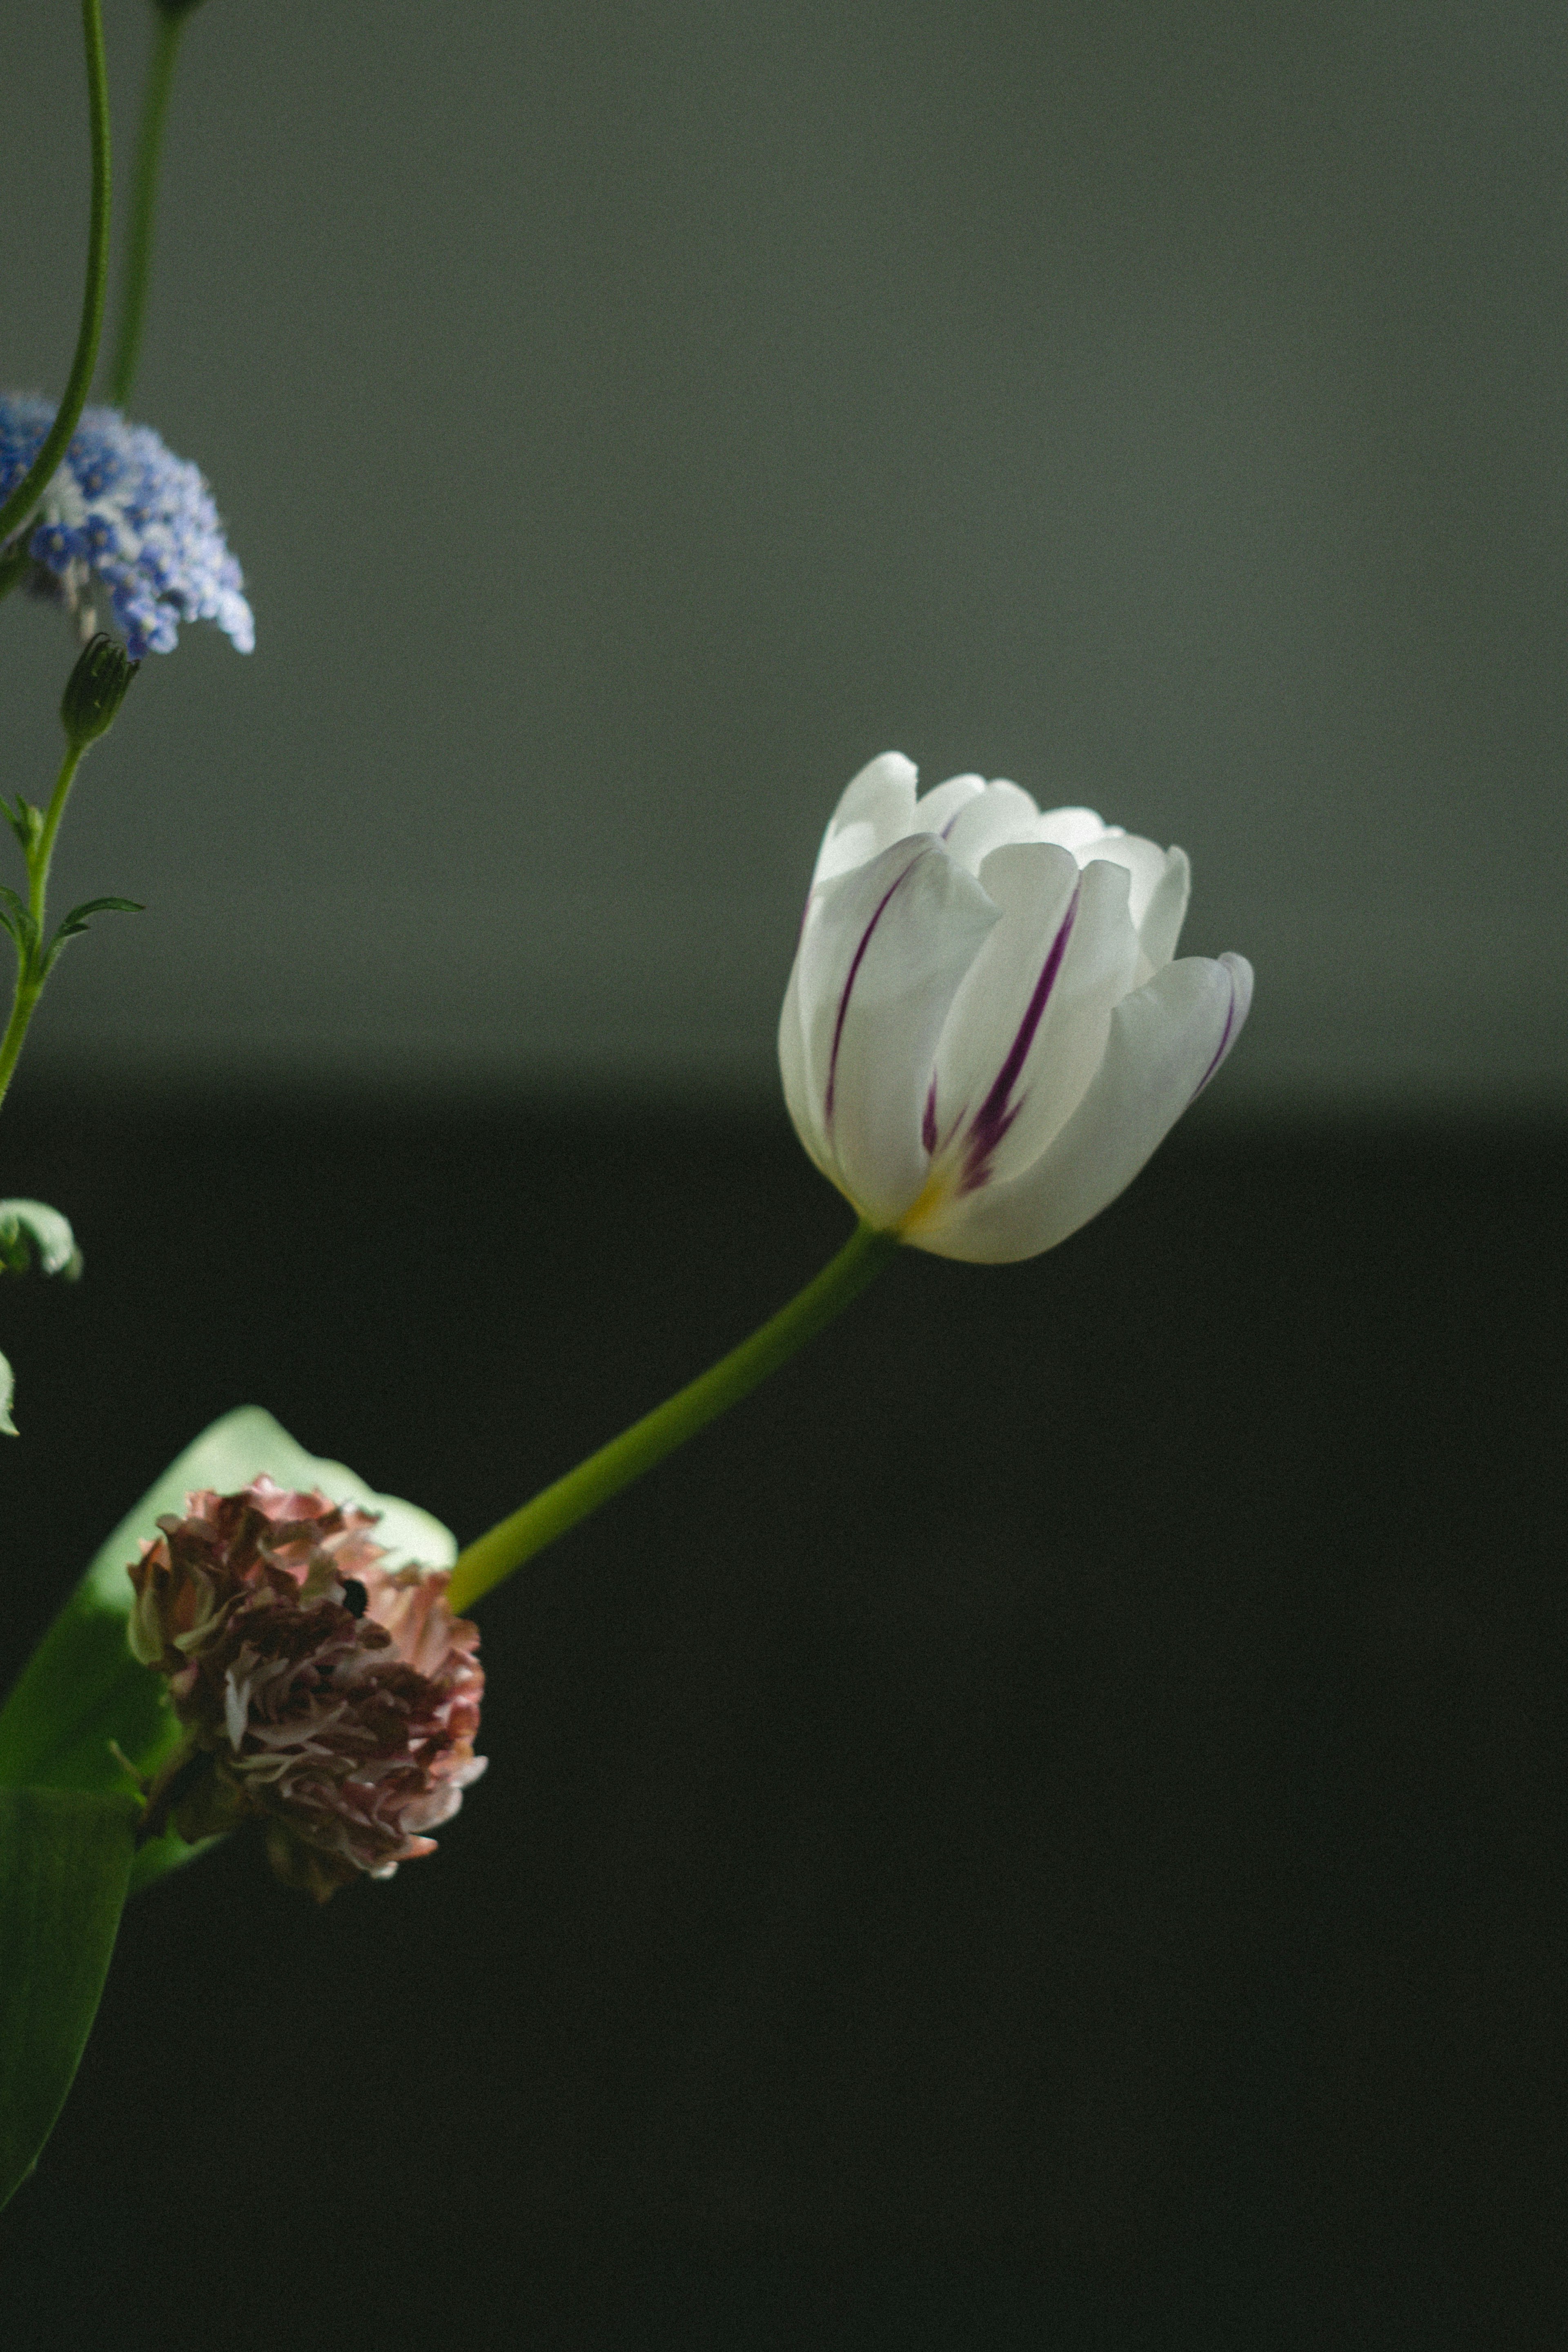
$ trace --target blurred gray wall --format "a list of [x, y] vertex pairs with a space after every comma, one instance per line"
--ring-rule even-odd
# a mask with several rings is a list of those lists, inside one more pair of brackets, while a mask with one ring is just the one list
[[[1187, 945], [1247, 950], [1260, 972], [1255, 1025], [1224, 1082], [1233, 1102], [1568, 1099], [1563, 892], [1567, 22], [1548, 5], [1080, 5], [945, 0], [209, 1], [191, 23], [172, 125], [150, 342], [133, 408], [210, 475], [248, 575], [260, 643], [248, 661], [204, 629], [147, 667], [119, 731], [86, 770], [61, 862], [64, 888], [147, 899], [71, 950], [38, 1024], [36, 1066], [543, 1083], [766, 1087], [800, 899], [821, 824], [849, 773], [883, 747], [907, 751], [928, 780], [976, 767], [1189, 846], [1198, 879]], [[85, 226], [85, 119], [75, 5], [2, 0], [10, 167], [0, 219], [0, 374], [14, 386], [58, 390], [73, 339]], [[14, 598], [0, 615], [5, 787], [43, 794], [68, 646], [58, 616]], [[123, 194], [150, 11], [109, 0]]]

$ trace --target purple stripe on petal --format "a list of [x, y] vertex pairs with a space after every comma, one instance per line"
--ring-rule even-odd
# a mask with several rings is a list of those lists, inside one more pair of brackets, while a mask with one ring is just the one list
[[862, 961], [878, 923], [891, 900], [919, 860], [913, 857], [885, 893], [875, 908], [856, 949], [841, 993], [836, 1019], [824, 1097], [824, 1122], [831, 1133], [833, 1116], [837, 1063], [844, 1024], [853, 987]]
[[926, 1096], [922, 1122], [922, 1143], [928, 1158], [935, 1154], [937, 1139], [936, 1104], [936, 1083], [934, 1076]]
[[1189, 1098], [1189, 1103], [1202, 1092], [1216, 1073], [1228, 1048], [1235, 1029], [1237, 1010], [1237, 988], [1234, 973], [1227, 964], [1226, 970], [1230, 990], [1229, 1003], [1220, 1040], [1207, 1066]]
[[1022, 1101], [1012, 1103], [1010, 1098], [1052, 992], [1071, 935], [1079, 905], [1080, 887], [1075, 887], [1070, 905], [1051, 947], [1009, 1049], [974, 1120], [966, 1141], [960, 1194], [975, 1191], [988, 1180], [991, 1160], [1022, 1108]]

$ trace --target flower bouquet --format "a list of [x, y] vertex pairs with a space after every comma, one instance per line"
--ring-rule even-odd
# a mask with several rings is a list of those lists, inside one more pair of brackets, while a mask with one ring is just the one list
[[[428, 1856], [482, 1773], [480, 1630], [470, 1613], [533, 1557], [750, 1391], [823, 1329], [906, 1249], [991, 1265], [1030, 1258], [1067, 1240], [1122, 1192], [1227, 1057], [1248, 1014], [1252, 974], [1242, 957], [1177, 957], [1189, 887], [1187, 859], [1075, 806], [1044, 808], [1014, 782], [958, 774], [921, 794], [914, 765], [888, 752], [854, 775], [829, 820], [810, 882], [778, 1033], [784, 1097], [800, 1144], [853, 1214], [844, 1244], [815, 1279], [719, 1360], [465, 1546], [418, 1505], [375, 1493], [341, 1464], [308, 1454], [265, 1410], [243, 1404], [203, 1433], [128, 1510], [74, 1587], [0, 1710], [0, 2200], [26, 2180], [62, 2106], [93, 2021], [126, 1900], [227, 1838], [249, 1840], [285, 1885], [323, 1902]], [[0, 1056], [2, 1100], [57, 958], [99, 916], [141, 911], [111, 895], [51, 913], [51, 859], [81, 762], [114, 730], [134, 729], [138, 667], [175, 651], [182, 625], [212, 621], [243, 654], [256, 635], [242, 573], [203, 475], [134, 415], [162, 141], [179, 49], [198, 0], [153, 0], [157, 30], [132, 186], [117, 330], [101, 404], [92, 404], [110, 276], [111, 184], [107, 71], [99, 0], [80, 0], [91, 128], [89, 231], [80, 333], [63, 394], [0, 394], [0, 593], [17, 592], [59, 609], [63, 752], [52, 790], [5, 804], [22, 870], [0, 893], [16, 973]], [[68, 1204], [0, 1200], [0, 1271], [68, 1281], [82, 1274]], [[0, 1417], [14, 1440], [13, 1366], [0, 1365]], [[26, 1360], [19, 1362], [21, 1443], [48, 1444], [27, 1419]]]

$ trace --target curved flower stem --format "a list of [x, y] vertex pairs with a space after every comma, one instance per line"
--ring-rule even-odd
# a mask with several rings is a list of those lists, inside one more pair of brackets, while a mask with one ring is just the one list
[[86, 745], [68, 746], [35, 846], [28, 854], [29, 882], [28, 912], [34, 929], [32, 944], [17, 940], [17, 969], [11, 1012], [0, 1042], [0, 1100], [3, 1104], [47, 975], [45, 929], [47, 883], [55, 842], [75, 776]]
[[861, 1223], [848, 1243], [793, 1300], [710, 1369], [468, 1547], [457, 1559], [448, 1593], [449, 1604], [459, 1612], [747, 1393], [843, 1310], [898, 1252], [898, 1239]]
[[29, 469], [0, 508], [0, 543], [18, 525], [26, 521], [57, 470], [74, 433], [91, 384], [100, 338], [108, 271], [110, 207], [110, 157], [108, 78], [99, 0], [82, 0], [91, 138], [92, 178], [89, 249], [82, 313], [71, 371], [57, 415]]
[[177, 58], [188, 12], [168, 13], [161, 9], [142, 99], [131, 203], [131, 214], [117, 331], [108, 395], [111, 405], [125, 409], [137, 372], [150, 284], [162, 147]]

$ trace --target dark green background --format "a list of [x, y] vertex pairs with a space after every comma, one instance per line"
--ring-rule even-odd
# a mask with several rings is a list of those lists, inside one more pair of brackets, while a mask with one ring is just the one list
[[[204, 641], [154, 665], [71, 820], [69, 884], [146, 898], [154, 913], [72, 953], [37, 1042], [61, 1069], [136, 1053], [167, 1068], [771, 1086], [771, 1032], [817, 832], [849, 772], [890, 744], [939, 775], [976, 766], [1187, 845], [1198, 870], [1191, 945], [1249, 951], [1260, 971], [1254, 1029], [1225, 1083], [1230, 1097], [1562, 1099], [1563, 1037], [1565, 196], [1568, 26], [1554, 5], [940, 5], [913, 0], [692, 0], [682, 5], [211, 0], [192, 23], [172, 129], [162, 253], [138, 409], [209, 471], [249, 574], [260, 637], [249, 664]], [[0, 244], [5, 376], [57, 386], [70, 349], [86, 215], [76, 9], [4, 2], [9, 171]], [[44, 614], [8, 613], [4, 748], [13, 784], [37, 789], [64, 647]], [[128, 128], [145, 38], [142, 0], [109, 0], [119, 115]]]

